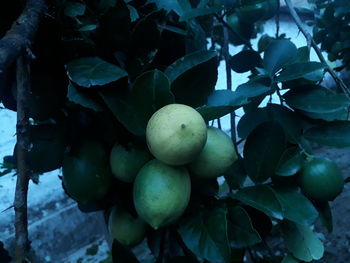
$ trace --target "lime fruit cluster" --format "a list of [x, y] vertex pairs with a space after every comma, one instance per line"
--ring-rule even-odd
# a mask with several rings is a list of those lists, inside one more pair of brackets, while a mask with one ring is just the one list
[[207, 128], [205, 121], [199, 113], [194, 109], [188, 106], [180, 104], [170, 104], [160, 109], [152, 115], [148, 123], [146, 131], [146, 140], [150, 151], [156, 159], [150, 161], [143, 166], [136, 177], [134, 184], [133, 193], [134, 202], [136, 210], [140, 217], [155, 229], [174, 223], [184, 212], [189, 202], [191, 194], [191, 183], [190, 174], [202, 179], [214, 178], [221, 175], [230, 167], [237, 157], [233, 144], [229, 136], [219, 129], [213, 128]]

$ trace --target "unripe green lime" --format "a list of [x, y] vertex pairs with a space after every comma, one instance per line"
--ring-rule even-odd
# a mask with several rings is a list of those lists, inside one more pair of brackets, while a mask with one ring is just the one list
[[327, 159], [319, 158], [314, 158], [306, 164], [300, 172], [300, 186], [304, 194], [312, 199], [319, 201], [331, 201], [342, 192], [344, 184], [344, 180], [340, 170], [335, 163]]
[[145, 238], [147, 226], [145, 222], [142, 219], [133, 217], [130, 213], [119, 207], [114, 207], [111, 212], [109, 217], [108, 226], [111, 237], [115, 239], [122, 244], [128, 246], [134, 246], [138, 244]]
[[191, 188], [191, 182], [187, 170], [183, 167], [176, 167], [167, 165], [157, 160], [150, 160], [140, 171], [135, 179], [133, 193], [135, 208], [140, 217], [155, 229], [165, 225], [168, 225], [174, 222], [182, 215], [188, 204], [190, 198]]
[[146, 162], [147, 162], [152, 158], [151, 154], [147, 151], [140, 148], [134, 147], [136, 146], [130, 145], [124, 146], [119, 144], [115, 144], [111, 152], [110, 157], [110, 164], [113, 175], [118, 179], [124, 182], [130, 183], [133, 182], [138, 172]]
[[203, 178], [214, 178], [219, 176], [223, 174], [233, 163], [237, 159], [237, 155], [235, 150], [234, 145], [230, 137], [226, 133], [219, 129], [213, 127], [209, 127], [207, 141], [202, 151], [199, 155], [193, 162], [189, 164], [189, 171], [198, 177]]
[[94, 141], [87, 141], [82, 144], [77, 151], [69, 155], [65, 155], [63, 162], [63, 183], [69, 195], [76, 200], [82, 203], [89, 203], [103, 198], [108, 193], [112, 177], [109, 167], [107, 153], [103, 146], [99, 143]]
[[170, 165], [182, 165], [191, 162], [202, 150], [206, 141], [207, 135], [207, 130], [205, 122], [201, 115], [194, 109], [188, 106], [181, 104], [170, 104], [163, 107], [153, 114], [148, 123], [146, 131], [147, 144], [152, 154], [159, 160]]

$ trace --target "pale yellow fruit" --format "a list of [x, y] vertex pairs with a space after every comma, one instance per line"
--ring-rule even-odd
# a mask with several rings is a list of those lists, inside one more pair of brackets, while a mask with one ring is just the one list
[[188, 163], [195, 159], [202, 150], [205, 144], [207, 137], [207, 130], [205, 122], [201, 115], [194, 109], [188, 106], [181, 104], [170, 104], [163, 107], [153, 114], [148, 123], [146, 131], [146, 137], [148, 146], [152, 154], [159, 160], [170, 165], [183, 165]]
[[237, 160], [237, 156], [234, 145], [230, 137], [226, 133], [219, 129], [213, 127], [209, 127], [207, 141], [202, 152], [199, 155], [193, 162], [188, 165], [190, 172], [200, 178], [213, 178], [217, 177], [221, 175], [232, 165], [235, 160]]

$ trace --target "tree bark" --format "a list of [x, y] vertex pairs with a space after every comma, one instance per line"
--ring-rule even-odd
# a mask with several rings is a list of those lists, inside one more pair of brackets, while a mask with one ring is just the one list
[[28, 133], [29, 121], [26, 114], [27, 110], [27, 105], [26, 101], [29, 95], [30, 81], [29, 61], [27, 55], [21, 55], [17, 61], [17, 72], [16, 76], [17, 82], [17, 124], [16, 128], [17, 136], [17, 178], [15, 196], [14, 204], [15, 216], [15, 229], [16, 239], [15, 254], [16, 262], [20, 263], [25, 262], [29, 248], [27, 212], [27, 194], [28, 190], [29, 176], [26, 164], [26, 159], [29, 147], [29, 140]]
[[42, 16], [47, 9], [46, 0], [28, 0], [24, 9], [22, 13], [19, 17], [13, 24], [10, 30], [6, 34], [0, 41], [0, 73], [5, 71], [8, 67], [12, 65], [23, 52], [30, 47], [31, 43], [34, 39], [35, 34], [39, 25], [40, 20]]

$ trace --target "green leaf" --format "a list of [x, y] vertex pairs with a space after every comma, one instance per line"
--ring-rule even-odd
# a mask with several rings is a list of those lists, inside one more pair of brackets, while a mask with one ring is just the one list
[[329, 113], [338, 111], [350, 105], [350, 101], [345, 94], [337, 94], [330, 91], [323, 87], [319, 86], [312, 86], [308, 88], [294, 89], [289, 91], [285, 94], [283, 96], [290, 107], [308, 112], [315, 113]]
[[181, 29], [181, 28], [169, 25], [164, 25], [162, 28], [171, 32], [173, 32], [181, 35], [186, 36], [187, 34], [186, 30]]
[[181, 58], [176, 61], [166, 69], [165, 73], [168, 77], [171, 82], [173, 82], [179, 77], [186, 72], [197, 66], [210, 60], [217, 56], [217, 53], [214, 51], [199, 51], [187, 55]]
[[251, 246], [260, 242], [261, 242], [261, 238], [259, 234], [253, 226], [251, 219], [248, 214], [243, 208], [239, 206], [232, 207], [234, 208], [229, 208], [228, 213], [228, 230], [230, 243], [236, 248], [241, 248]]
[[135, 22], [139, 17], [139, 15], [136, 9], [136, 8], [131, 5], [127, 5], [128, 9], [129, 9], [131, 22]]
[[288, 64], [280, 74], [278, 75], [277, 80], [280, 81], [288, 81], [305, 77], [305, 75], [308, 76], [313, 73], [316, 72], [321, 71], [327, 67], [323, 63], [315, 62], [302, 62], [298, 63]]
[[[197, 51], [179, 59], [176, 61], [166, 69], [165, 74], [169, 77], [171, 84], [171, 88], [177, 103], [181, 103], [196, 107], [206, 104], [207, 96], [215, 89], [215, 85], [217, 80], [217, 54], [213, 51]], [[205, 75], [205, 78], [201, 77]]]
[[86, 57], [78, 59], [69, 62], [66, 66], [67, 72], [69, 79], [80, 86], [88, 88], [94, 86], [101, 86], [118, 80], [128, 75], [126, 71], [115, 65], [107, 62], [97, 57]]
[[262, 60], [259, 53], [255, 51], [251, 50], [244, 50], [231, 57], [230, 61], [230, 65], [232, 70], [238, 73], [243, 73], [256, 68], [257, 67], [261, 67], [262, 63]]
[[112, 257], [113, 263], [139, 263], [138, 259], [136, 257], [130, 249], [122, 245], [118, 242], [115, 240], [113, 240], [112, 249]]
[[288, 255], [284, 257], [281, 263], [299, 263], [300, 261], [289, 255]]
[[237, 189], [242, 188], [247, 176], [247, 174], [244, 168], [244, 162], [242, 158], [240, 158], [236, 160], [231, 166], [224, 174], [225, 179], [231, 189]]
[[258, 108], [254, 111], [250, 111], [245, 114], [240, 120], [237, 126], [238, 136], [243, 139], [247, 137], [255, 127], [264, 122], [269, 121], [275, 121], [279, 123], [283, 128], [288, 140], [294, 143], [298, 142], [302, 130], [301, 121], [295, 113], [286, 107], [276, 104], [269, 104], [263, 108]]
[[83, 3], [77, 2], [69, 1], [65, 3], [64, 12], [64, 13], [66, 16], [74, 18], [78, 16], [84, 15], [86, 7], [87, 6]]
[[279, 161], [279, 162], [278, 166], [276, 170], [276, 174], [280, 176], [292, 176], [294, 175], [303, 167], [304, 163], [303, 155], [302, 155], [300, 150], [296, 147], [293, 147], [286, 149]]
[[333, 230], [333, 224], [332, 211], [330, 207], [328, 202], [316, 202], [315, 205], [316, 209], [318, 210], [320, 219], [322, 224], [325, 226], [329, 233], [331, 233]]
[[87, 94], [80, 90], [70, 83], [69, 83], [68, 87], [68, 91], [67, 96], [69, 100], [70, 101], [76, 104], [78, 104], [86, 108], [88, 108], [98, 112], [103, 111], [103, 107], [97, 102]]
[[186, 246], [198, 257], [211, 261], [228, 262], [230, 258], [230, 248], [227, 235], [227, 218], [226, 220], [227, 211], [222, 208], [215, 208], [215, 209], [198, 213], [188, 218], [184, 218], [180, 223], [179, 230], [178, 230]]
[[176, 12], [179, 16], [181, 13], [182, 9], [179, 4], [178, 1], [170, 0], [150, 0], [147, 2], [151, 3], [155, 3], [157, 5], [158, 9], [164, 9], [169, 12], [172, 11]]
[[235, 107], [229, 106], [205, 106], [197, 108], [197, 110], [202, 116], [207, 123], [208, 121], [220, 118], [234, 111], [235, 109]]
[[245, 204], [253, 207], [263, 212], [268, 215], [277, 219], [283, 219], [283, 213], [281, 204], [277, 198], [275, 193], [272, 188], [266, 185], [255, 185], [257, 186], [246, 187], [241, 189], [236, 193], [232, 195], [233, 198], [238, 200]]
[[116, 89], [112, 88], [103, 88], [98, 91], [100, 95], [106, 104], [118, 121], [124, 125], [130, 132], [137, 136], [141, 136], [145, 135], [145, 129], [140, 123], [139, 119], [133, 107], [132, 102], [126, 99], [121, 98]]
[[300, 62], [308, 62], [310, 57], [310, 52], [308, 46], [304, 46], [297, 49], [297, 54], [295, 60], [293, 60], [293, 63]]
[[282, 188], [274, 189], [276, 196], [280, 203], [282, 207], [284, 218], [289, 219], [289, 220], [301, 225], [310, 225], [316, 220], [318, 216], [318, 212], [310, 201], [301, 193], [297, 189], [291, 188], [292, 189]]
[[181, 22], [196, 18], [201, 16], [208, 15], [218, 12], [222, 8], [210, 7], [202, 7], [198, 8], [192, 8], [188, 10], [181, 12], [180, 21]]
[[309, 226], [304, 226], [293, 223], [288, 221], [281, 222], [281, 227], [286, 246], [293, 256], [303, 261], [310, 262], [313, 260], [318, 260], [322, 258], [324, 252], [324, 248], [322, 242], [318, 238], [316, 234], [311, 230]]
[[295, 57], [297, 53], [297, 49], [296, 47], [291, 41], [287, 40], [275, 40], [270, 43], [264, 53], [263, 63], [266, 70], [269, 72], [270, 76], [272, 76], [286, 64], [290, 61]]
[[310, 141], [329, 146], [341, 148], [344, 147], [350, 147], [350, 121], [336, 121], [332, 122], [329, 122], [325, 124], [320, 125], [307, 130], [303, 136]]
[[286, 140], [283, 129], [278, 123], [274, 122], [265, 122], [256, 127], [249, 135], [244, 146], [244, 161], [245, 167], [249, 177], [256, 183], [264, 182], [274, 174], [280, 157], [284, 151], [286, 146]]
[[146, 128], [149, 119], [155, 111], [168, 104], [174, 103], [174, 97], [170, 90], [170, 82], [165, 74], [158, 70], [151, 70], [153, 71], [148, 71], [139, 76], [135, 81], [132, 88], [133, 107], [140, 120], [140, 125]]

